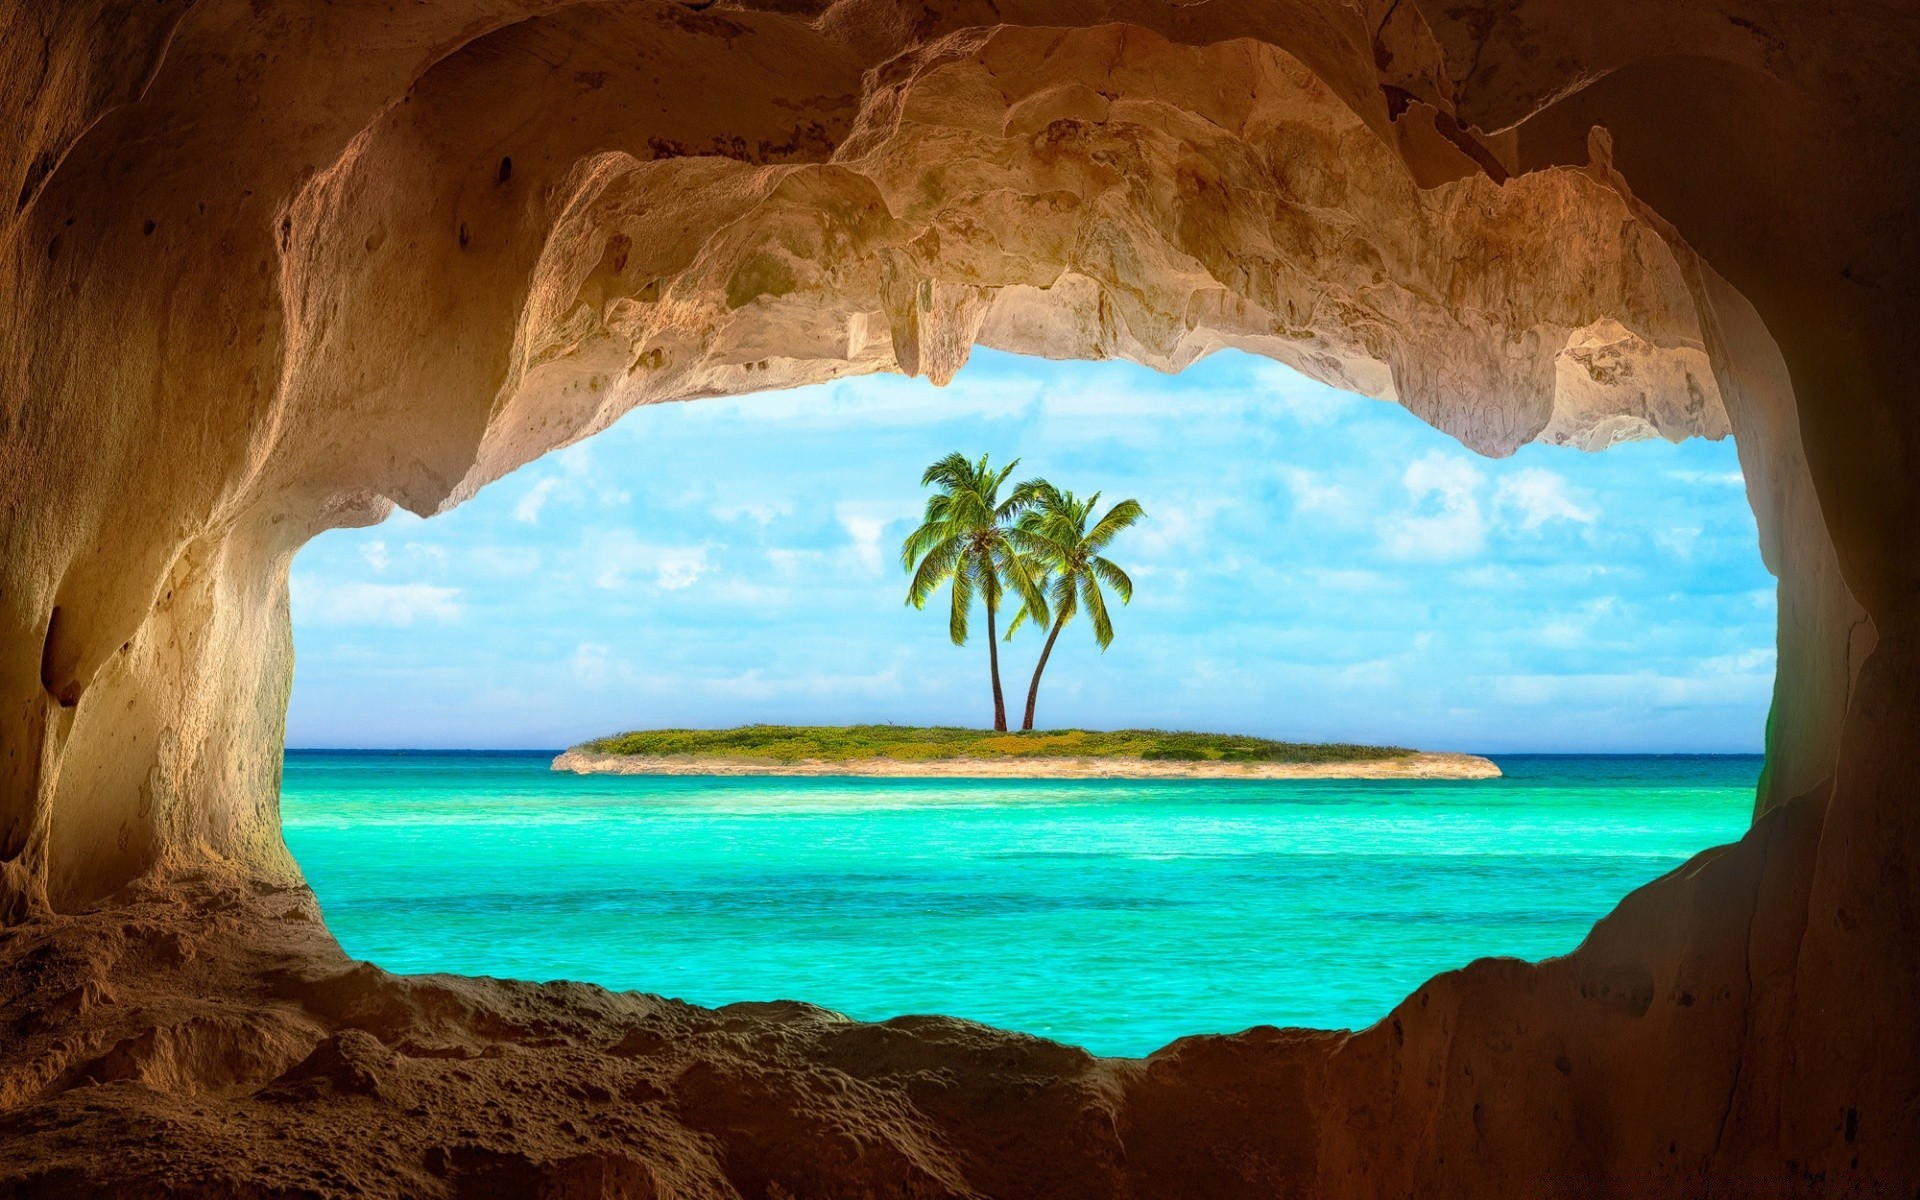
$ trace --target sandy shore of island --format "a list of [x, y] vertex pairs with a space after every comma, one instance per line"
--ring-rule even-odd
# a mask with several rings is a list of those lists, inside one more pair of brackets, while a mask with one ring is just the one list
[[1485, 757], [1456, 753], [1420, 753], [1398, 758], [1347, 762], [1305, 763], [1249, 763], [1160, 761], [1120, 758], [1067, 757], [978, 759], [960, 758], [908, 761], [879, 758], [792, 761], [695, 755], [654, 756], [601, 754], [572, 748], [554, 758], [552, 770], [591, 774], [703, 776], [829, 776], [990, 779], [1484, 779], [1501, 777], [1500, 768]]

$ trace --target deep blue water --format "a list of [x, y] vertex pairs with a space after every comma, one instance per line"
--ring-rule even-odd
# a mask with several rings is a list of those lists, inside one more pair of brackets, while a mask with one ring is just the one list
[[393, 970], [583, 980], [714, 1004], [782, 998], [809, 1000], [864, 1019], [937, 1011], [1074, 1042], [1104, 1054], [1140, 1055], [1184, 1033], [1233, 1031], [1255, 1024], [1364, 1027], [1431, 975], [1488, 954], [1538, 958], [1568, 952], [1626, 892], [1746, 829], [1760, 757], [1497, 757], [1507, 777], [1491, 781], [1126, 782], [586, 777], [549, 771], [550, 753], [290, 751], [284, 781], [285, 833], [346, 950]]

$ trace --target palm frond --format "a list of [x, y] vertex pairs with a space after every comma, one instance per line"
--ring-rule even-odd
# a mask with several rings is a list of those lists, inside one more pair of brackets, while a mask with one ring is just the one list
[[979, 465], [979, 493], [991, 504], [995, 502], [1000, 488], [1018, 465], [1020, 459], [1016, 458], [1007, 463], [999, 472], [989, 475], [988, 456], [982, 455]]
[[1081, 597], [1088, 611], [1096, 641], [1103, 651], [1110, 646], [1113, 639], [1113, 629], [1098, 582], [1091, 576], [1084, 576], [1081, 581]]
[[1012, 522], [1018, 520], [1026, 513], [1046, 509], [1049, 497], [1056, 493], [1052, 485], [1041, 477], [1024, 481], [1017, 485], [1007, 500], [999, 505], [996, 512], [1003, 522]]
[[1077, 587], [1078, 579], [1076, 575], [1064, 572], [1053, 578], [1050, 588], [1050, 601], [1054, 617], [1064, 624], [1070, 621], [1077, 611]]
[[938, 484], [951, 490], [968, 486], [975, 474], [972, 464], [960, 453], [954, 451], [929, 466], [923, 474], [921, 482], [922, 487]]
[[1025, 556], [1008, 548], [1002, 550], [993, 564], [996, 574], [1004, 577], [1014, 592], [1022, 601], [1023, 609], [1032, 611], [1036, 619], [1043, 623], [1049, 620], [1048, 605], [1040, 581], [1045, 575], [1044, 567], [1039, 567]]
[[1029, 619], [1030, 610], [1023, 604], [1009, 625], [1003, 637], [1003, 641], [1011, 641], [1016, 631]]
[[964, 645], [968, 635], [968, 622], [974, 591], [974, 580], [970, 571], [960, 568], [952, 573], [951, 603], [949, 631], [951, 641], [956, 645]]
[[1118, 594], [1124, 604], [1130, 603], [1133, 587], [1130, 577], [1120, 567], [1101, 556], [1093, 556], [1089, 561], [1089, 569]]
[[1027, 528], [1016, 526], [1003, 530], [1001, 536], [1005, 543], [1019, 553], [1027, 556], [1044, 560], [1051, 564], [1059, 557], [1060, 546], [1041, 533]]
[[902, 569], [909, 572], [914, 570], [918, 560], [936, 546], [952, 537], [955, 533], [947, 523], [940, 521], [928, 521], [911, 531], [903, 541], [901, 552]]
[[1128, 499], [1115, 504], [1083, 538], [1090, 550], [1097, 551], [1103, 548], [1118, 534], [1145, 517], [1144, 511], [1134, 499]]
[[959, 539], [950, 537], [929, 548], [919, 562], [909, 586], [906, 603], [920, 610], [943, 581], [954, 574], [963, 546]]

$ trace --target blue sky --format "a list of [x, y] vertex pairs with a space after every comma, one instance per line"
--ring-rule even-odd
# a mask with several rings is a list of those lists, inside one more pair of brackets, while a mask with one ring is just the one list
[[[1507, 460], [1483, 460], [1397, 407], [1333, 391], [1269, 362], [1229, 352], [1170, 377], [1125, 363], [1054, 363], [979, 350], [950, 387], [879, 376], [767, 395], [642, 408], [599, 436], [527, 466], [447, 515], [324, 534], [292, 566], [296, 666], [288, 744], [343, 747], [556, 747], [630, 727], [877, 721], [984, 725], [991, 717], [984, 643], [949, 644], [944, 612], [907, 609], [897, 548], [922, 507], [921, 470], [949, 450], [1023, 460], [1015, 475], [1141, 501], [1149, 518], [1112, 547], [1138, 588], [1103, 656], [1083, 622], [1067, 628], [1042, 683], [1039, 726], [1184, 728], [1485, 751], [1757, 751], [1773, 674], [1775, 602], [1730, 442], [1633, 443], [1596, 455], [1533, 445]], [[1023, 692], [1041, 638], [1025, 631], [1002, 654], [1010, 707]]]

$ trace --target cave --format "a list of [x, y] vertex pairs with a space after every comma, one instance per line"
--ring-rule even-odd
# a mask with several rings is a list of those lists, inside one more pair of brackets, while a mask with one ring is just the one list
[[[1326, 0], [1018, 4], [817, 0], [427, 5], [23, 0], [0, 28], [6, 195], [0, 461], [0, 1196], [943, 1196], [1909, 1196], [1920, 1190], [1920, 822], [1917, 818], [1920, 414], [1903, 397], [1915, 340], [1916, 16], [1880, 6]], [[1143, 1060], [1117, 1059], [939, 1017], [861, 1024], [800, 1003], [704, 1009], [589, 986], [388, 974], [339, 951], [280, 838], [277, 791], [291, 666], [288, 563], [320, 530], [444, 510], [543, 452], [589, 436], [638, 404], [735, 394], [884, 370], [948, 381], [975, 345], [1058, 358], [1125, 358], [1170, 371], [1230, 346], [1405, 408], [1484, 455], [1543, 440], [1597, 449], [1636, 433], [1735, 435], [1767, 565], [1779, 580], [1778, 675], [1750, 832], [1627, 896], [1572, 955], [1537, 963], [1486, 959], [1432, 979], [1372, 1028], [1185, 1038]]]

